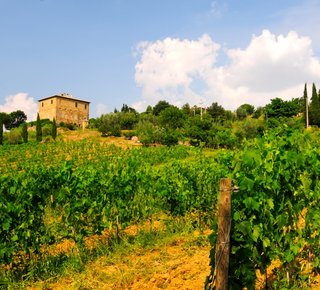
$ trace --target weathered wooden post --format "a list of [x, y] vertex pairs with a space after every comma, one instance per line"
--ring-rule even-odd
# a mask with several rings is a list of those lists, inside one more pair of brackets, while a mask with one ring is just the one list
[[229, 265], [230, 243], [231, 215], [231, 203], [232, 181], [230, 178], [220, 179], [220, 193], [218, 203], [218, 235], [216, 249], [216, 258], [215, 256], [216, 264], [216, 290], [228, 290], [228, 275]]

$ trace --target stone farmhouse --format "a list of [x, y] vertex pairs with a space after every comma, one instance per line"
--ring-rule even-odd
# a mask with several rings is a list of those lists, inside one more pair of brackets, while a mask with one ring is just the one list
[[89, 106], [90, 102], [78, 99], [73, 98], [73, 96], [65, 93], [63, 93], [40, 99], [38, 102], [38, 111], [40, 119], [50, 119], [51, 121], [55, 118], [57, 124], [60, 124], [62, 122], [70, 124], [75, 124], [84, 128], [88, 125], [89, 115]]

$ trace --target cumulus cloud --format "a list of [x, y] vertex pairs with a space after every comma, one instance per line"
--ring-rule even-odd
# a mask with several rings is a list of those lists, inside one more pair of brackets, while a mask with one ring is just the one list
[[[263, 105], [269, 102], [271, 98], [280, 97], [286, 99], [302, 96], [304, 82], [317, 82], [320, 78], [320, 65], [319, 58], [314, 56], [311, 39], [307, 37], [302, 37], [292, 30], [286, 35], [275, 35], [265, 29], [259, 36], [253, 36], [248, 46], [243, 49], [237, 48], [225, 49], [227, 60], [226, 65], [217, 65], [216, 61], [220, 50], [220, 45], [216, 43], [206, 34], [196, 40], [184, 40], [168, 38], [154, 42], [143, 42], [138, 45], [140, 59], [136, 65], [135, 79], [137, 84], [142, 87], [142, 100], [136, 104], [140, 110], [146, 103], [153, 104], [162, 99], [177, 105], [181, 105], [187, 102], [199, 105], [201, 98], [206, 106], [216, 101], [228, 109], [234, 109], [244, 103], [250, 103], [256, 106]], [[201, 82], [200, 88], [193, 84]]]
[[14, 95], [10, 95], [5, 98], [5, 103], [2, 105], [0, 105], [0, 111], [3, 112], [10, 113], [14, 111], [20, 110], [24, 112], [27, 116], [27, 121], [32, 121], [36, 120], [38, 108], [37, 102], [35, 101], [33, 97], [30, 96], [26, 93], [18, 93]]
[[147, 99], [149, 103], [154, 103], [165, 96], [167, 100], [178, 105], [183, 102], [186, 95], [191, 101], [196, 102], [200, 98], [200, 94], [191, 89], [192, 84], [195, 79], [202, 79], [212, 67], [216, 60], [218, 50], [220, 49], [220, 45], [214, 43], [208, 35], [205, 34], [197, 40], [184, 40], [168, 38], [154, 42], [143, 42], [137, 45], [137, 49], [140, 60], [135, 67], [135, 80], [138, 85], [142, 87], [142, 96], [145, 102]]

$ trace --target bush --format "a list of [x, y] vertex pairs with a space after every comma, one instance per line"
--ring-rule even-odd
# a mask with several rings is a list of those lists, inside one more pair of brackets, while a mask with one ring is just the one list
[[13, 129], [9, 132], [7, 134], [7, 139], [8, 143], [12, 145], [16, 144], [20, 144], [23, 143], [23, 139], [21, 135], [21, 130], [19, 128], [15, 128]]
[[43, 137], [50, 136], [51, 134], [52, 129], [52, 125], [51, 124], [47, 124], [43, 126], [42, 129], [42, 135]]
[[148, 146], [155, 143], [161, 143], [161, 141], [164, 135], [164, 129], [156, 125], [149, 121], [140, 122], [137, 124], [136, 128], [136, 132], [138, 137], [140, 141], [143, 145]]
[[244, 138], [248, 139], [252, 139], [258, 136], [262, 136], [264, 132], [264, 121], [257, 119], [245, 119], [247, 120], [236, 122], [234, 125], [234, 133], [239, 140], [241, 142]]
[[231, 129], [218, 128], [220, 129], [211, 130], [208, 139], [207, 146], [213, 148], [224, 148], [231, 149], [235, 147], [237, 143], [237, 138], [232, 133]]
[[170, 131], [166, 131], [163, 136], [161, 142], [161, 144], [168, 146], [173, 146], [177, 145], [179, 140], [178, 135], [175, 131], [169, 130]]

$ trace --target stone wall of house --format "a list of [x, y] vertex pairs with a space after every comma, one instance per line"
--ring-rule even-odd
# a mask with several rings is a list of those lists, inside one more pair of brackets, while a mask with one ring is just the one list
[[51, 99], [46, 99], [38, 102], [38, 111], [40, 119], [50, 119], [52, 122], [53, 118], [56, 118], [56, 102], [57, 102], [56, 98], [49, 98]]
[[87, 124], [89, 119], [89, 103], [79, 100], [65, 97], [53, 96], [53, 97], [39, 101], [39, 115], [41, 119], [47, 118], [51, 120], [56, 119], [57, 124], [63, 122], [65, 123], [76, 124], [80, 126], [83, 126]]

